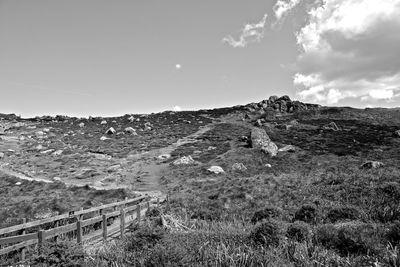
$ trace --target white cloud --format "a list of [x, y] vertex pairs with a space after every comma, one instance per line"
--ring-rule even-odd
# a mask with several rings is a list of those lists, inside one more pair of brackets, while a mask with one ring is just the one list
[[240, 48], [246, 47], [249, 43], [260, 42], [261, 40], [264, 36], [265, 27], [267, 20], [267, 14], [265, 14], [260, 22], [253, 24], [246, 24], [243, 29], [239, 38], [236, 40], [230, 35], [224, 38], [223, 38], [222, 42], [226, 43], [235, 48], [242, 47]]
[[[323, 0], [311, 8], [308, 13], [308, 22], [296, 34], [298, 44], [302, 50], [297, 62], [297, 72], [294, 76], [294, 84], [300, 87], [298, 94], [303, 100], [316, 100], [323, 103], [332, 104], [349, 97], [368, 99], [389, 100], [395, 98], [400, 81], [400, 51], [399, 47], [400, 41], [400, 0]], [[281, 5], [277, 16], [284, 16], [287, 5]]]
[[174, 106], [173, 109], [174, 112], [177, 112], [182, 111], [182, 108], [179, 106]]
[[278, 0], [273, 7], [274, 15], [275, 13], [276, 20], [273, 25], [279, 24], [282, 23], [287, 16], [293, 8], [294, 8], [302, 1], [300, 0], [287, 0], [289, 1], [282, 0]]

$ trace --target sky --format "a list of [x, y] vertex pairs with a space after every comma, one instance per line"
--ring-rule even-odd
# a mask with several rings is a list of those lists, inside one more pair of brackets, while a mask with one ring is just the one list
[[333, 106], [376, 107], [400, 107], [400, 0], [203, 0], [199, 1], [189, 0], [84, 0], [0, 0], [0, 113], [13, 113], [27, 117], [62, 114], [72, 116], [114, 116], [128, 114], [159, 112], [167, 110], [190, 110], [231, 106], [261, 101], [272, 95], [286, 95], [301, 101]]

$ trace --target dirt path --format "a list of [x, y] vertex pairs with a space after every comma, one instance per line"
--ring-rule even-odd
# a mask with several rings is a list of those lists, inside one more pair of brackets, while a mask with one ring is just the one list
[[[190, 143], [194, 143], [198, 141], [196, 138], [200, 136], [214, 127], [214, 124], [210, 124], [199, 128], [198, 131], [190, 135], [180, 139], [176, 142], [166, 147], [152, 150], [144, 153], [134, 154], [129, 154], [126, 158], [117, 160], [113, 163], [118, 163], [126, 168], [124, 172], [129, 173], [129, 179], [127, 179], [122, 183], [117, 184], [112, 182], [107, 182], [102, 179], [97, 179], [89, 183], [84, 180], [69, 179], [59, 180], [68, 186], [88, 186], [97, 190], [107, 190], [123, 188], [142, 196], [145, 194], [156, 197], [163, 197], [159, 183], [160, 179], [168, 169], [169, 163], [165, 163], [165, 158], [159, 157], [163, 155], [169, 155], [180, 146]], [[30, 175], [29, 176], [16, 170], [15, 166], [11, 166], [7, 163], [0, 164], [0, 172], [23, 180], [34, 181], [49, 183], [53, 183], [55, 181], [50, 178], [41, 177]], [[15, 143], [12, 148], [16, 148]]]

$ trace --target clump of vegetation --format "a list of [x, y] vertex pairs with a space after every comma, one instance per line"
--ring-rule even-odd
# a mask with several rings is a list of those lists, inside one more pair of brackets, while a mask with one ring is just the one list
[[290, 224], [287, 229], [286, 234], [287, 237], [298, 242], [303, 242], [308, 241], [311, 237], [311, 228], [307, 223], [300, 221], [294, 221], [296, 222]]

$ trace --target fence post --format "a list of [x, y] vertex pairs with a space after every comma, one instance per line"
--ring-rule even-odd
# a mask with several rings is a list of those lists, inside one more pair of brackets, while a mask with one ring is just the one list
[[103, 240], [106, 241], [107, 239], [107, 216], [108, 215], [104, 214], [102, 216], [102, 220], [103, 236]]
[[77, 243], [80, 244], [82, 243], [82, 221], [80, 220], [78, 220], [76, 224], [77, 226]]
[[125, 227], [125, 212], [124, 208], [121, 208], [120, 213], [121, 211], [120, 216], [120, 227], [121, 237], [124, 237]]
[[38, 233], [38, 252], [40, 253], [42, 252], [43, 244], [45, 240], [45, 231], [43, 230], [39, 230]]
[[141, 207], [140, 202], [138, 205], [137, 203], [136, 214], [137, 212], [137, 217], [136, 217], [138, 225], [139, 225], [141, 218], [141, 213], [140, 215], [141, 211]]
[[[25, 260], [26, 248], [27, 247], [23, 247], [21, 250], [21, 261], [24, 261]], [[26, 230], [24, 228], [22, 231], [22, 235], [25, 235], [26, 234]], [[22, 221], [23, 224], [27, 223], [26, 222], [26, 218], [23, 218]]]

